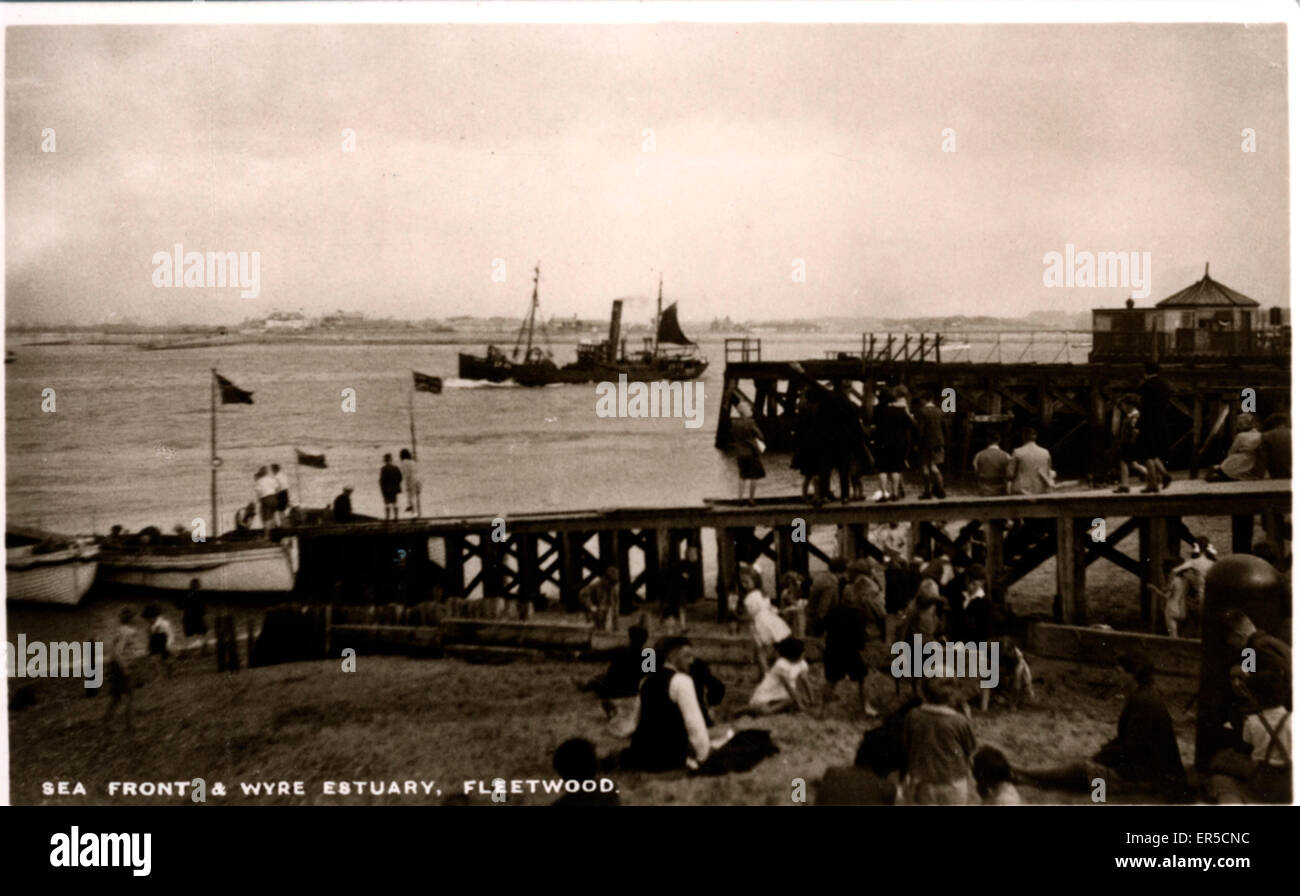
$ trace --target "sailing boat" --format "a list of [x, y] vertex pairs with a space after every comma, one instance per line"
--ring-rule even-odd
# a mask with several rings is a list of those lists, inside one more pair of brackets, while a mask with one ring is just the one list
[[623, 300], [613, 300], [608, 340], [598, 343], [581, 343], [577, 348], [577, 361], [559, 368], [541, 366], [516, 372], [515, 379], [519, 384], [533, 386], [554, 383], [574, 383], [612, 381], [623, 375], [630, 381], [694, 380], [701, 376], [709, 363], [699, 352], [697, 345], [684, 334], [679, 323], [676, 302], [663, 308], [663, 279], [660, 275], [654, 338], [645, 336], [641, 350], [628, 353], [626, 339], [620, 339]]
[[556, 368], [549, 347], [549, 341], [544, 322], [540, 323], [542, 336], [548, 341], [546, 350], [534, 345], [534, 335], [537, 324], [538, 298], [538, 285], [540, 274], [540, 261], [534, 269], [533, 291], [529, 310], [520, 327], [514, 347], [509, 357], [494, 345], [488, 345], [485, 357], [461, 352], [458, 356], [458, 374], [461, 379], [482, 380], [499, 383], [512, 378], [518, 379], [519, 372], [529, 368], [537, 368], [539, 374]]

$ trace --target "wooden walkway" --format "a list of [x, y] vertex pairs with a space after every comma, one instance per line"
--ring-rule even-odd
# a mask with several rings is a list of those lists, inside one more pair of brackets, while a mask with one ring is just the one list
[[[1098, 560], [1112, 563], [1137, 577], [1144, 615], [1155, 632], [1161, 614], [1151, 611], [1148, 583], [1164, 587], [1166, 560], [1192, 539], [1182, 521], [1186, 517], [1219, 517], [1232, 519], [1232, 552], [1247, 552], [1264, 531], [1277, 531], [1292, 502], [1290, 480], [1211, 484], [1183, 480], [1158, 495], [1075, 489], [1037, 496], [959, 497], [936, 501], [810, 505], [783, 498], [766, 499], [753, 507], [726, 500], [676, 507], [593, 509], [500, 517], [452, 517], [279, 529], [272, 537], [297, 537], [300, 556], [297, 600], [333, 603], [414, 603], [474, 595], [536, 601], [545, 586], [554, 587], [567, 609], [576, 609], [579, 590], [609, 566], [618, 569], [625, 613], [663, 596], [665, 566], [688, 546], [701, 548], [707, 529], [717, 546], [717, 596], [735, 593], [737, 564], [768, 557], [779, 574], [792, 569], [806, 576], [831, 558], [818, 545], [833, 539], [839, 554], [847, 559], [880, 554], [867, 535], [869, 525], [909, 521], [913, 554], [928, 559], [942, 552], [986, 565], [994, 600], [1002, 599], [1008, 586], [1053, 557], [1064, 622], [1087, 625], [1089, 618], [1086, 569]], [[703, 561], [688, 564], [696, 594], [704, 594]], [[1140, 536], [1137, 555], [1122, 553], [1117, 545], [1135, 531]], [[725, 617], [726, 601], [719, 599], [719, 618]], [[1104, 535], [1095, 524], [1109, 521]], [[1020, 521], [1008, 531], [1005, 521]]]

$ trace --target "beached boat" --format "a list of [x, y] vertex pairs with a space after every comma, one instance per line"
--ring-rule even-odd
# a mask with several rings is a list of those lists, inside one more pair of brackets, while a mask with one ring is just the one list
[[11, 601], [58, 604], [76, 606], [94, 582], [98, 566], [96, 545], [82, 543], [77, 540], [33, 530], [16, 530], [10, 526], [6, 533], [7, 599]]
[[146, 543], [127, 543], [122, 540], [103, 543], [100, 554], [101, 574], [105, 582], [115, 585], [164, 591], [187, 591], [192, 580], [197, 579], [203, 591], [244, 594], [279, 593], [293, 591], [297, 569], [296, 539], [288, 538], [278, 543], [263, 539], [231, 539], [192, 543], [188, 537], [163, 536]]

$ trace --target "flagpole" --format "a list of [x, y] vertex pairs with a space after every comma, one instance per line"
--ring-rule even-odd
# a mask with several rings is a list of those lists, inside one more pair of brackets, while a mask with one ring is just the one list
[[[410, 426], [411, 448], [412, 466], [414, 468], [418, 459], [418, 455], [416, 441], [416, 430], [414, 420], [414, 396], [415, 390], [413, 382], [411, 388], [408, 394], [408, 413]], [[417, 494], [412, 505], [417, 516], [422, 512], [417, 503], [419, 499]], [[418, 468], [416, 473], [418, 476]]]
[[413, 404], [414, 400], [414, 388], [413, 386], [408, 394], [408, 410], [410, 431], [411, 443], [411, 453], [413, 461], [418, 459], [416, 441], [416, 432], [414, 420]]
[[210, 419], [210, 436], [211, 440], [210, 453], [211, 531], [214, 537], [219, 535], [218, 502], [217, 437], [217, 369], [212, 367], [210, 385], [211, 412]]

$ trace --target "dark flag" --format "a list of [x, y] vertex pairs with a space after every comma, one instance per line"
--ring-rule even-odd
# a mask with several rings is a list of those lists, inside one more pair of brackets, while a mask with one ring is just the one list
[[295, 447], [298, 465], [323, 469], [327, 467], [326, 458], [324, 453], [309, 453]]
[[424, 391], [436, 394], [442, 393], [442, 379], [438, 377], [428, 375], [413, 371], [414, 383], [414, 387], [416, 391]]
[[253, 404], [253, 393], [239, 388], [219, 374], [214, 374], [221, 393], [221, 404], [241, 403]]

